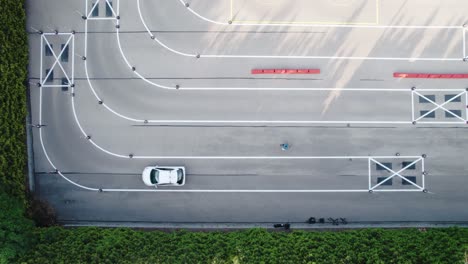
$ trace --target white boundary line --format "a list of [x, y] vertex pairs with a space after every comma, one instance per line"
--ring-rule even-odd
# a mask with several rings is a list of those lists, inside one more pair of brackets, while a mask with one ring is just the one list
[[411, 95], [411, 106], [412, 118], [413, 123], [415, 119], [415, 102], [414, 93], [412, 90]]
[[425, 159], [423, 158], [421, 162], [422, 170], [422, 189], [425, 189], [425, 178], [426, 174], [425, 167]]
[[468, 125], [468, 90], [465, 94], [465, 101], [466, 105], [465, 110], [465, 118]]
[[[275, 59], [317, 59], [340, 60], [384, 60], [407, 61], [462, 61], [464, 57], [460, 58], [430, 58], [410, 57], [406, 58], [402, 57], [369, 57], [347, 56], [286, 56], [276, 55], [268, 56], [246, 55], [230, 55], [208, 54], [191, 54], [175, 50], [162, 42], [152, 33], [142, 15], [140, 5], [140, 0], [137, 0], [137, 6], [141, 22], [143, 24], [151, 39], [158, 43], [159, 45], [172, 52], [179, 55], [188, 57], [205, 58], [252, 58]], [[294, 24], [289, 24], [289, 26], [325, 27], [363, 28], [377, 28], [386, 29], [390, 28], [411, 29], [461, 29], [463, 32], [464, 26], [390, 26], [368, 25], [338, 25], [332, 24], [328, 25]], [[187, 7], [187, 9], [198, 17], [206, 21], [225, 26], [231, 25], [244, 26], [288, 26], [288, 24], [249, 23], [241, 23], [237, 24], [233, 23], [220, 23], [203, 17], [192, 10], [183, 0], [178, 0]]]
[[40, 75], [39, 73], [40, 78], [39, 82], [42, 83], [43, 77], [43, 64], [44, 42], [43, 38], [41, 35], [40, 46]]
[[371, 159], [369, 156], [368, 161], [368, 190], [371, 190], [372, 188], [371, 180], [372, 176], [371, 169]]
[[72, 49], [71, 64], [72, 62], [72, 78], [71, 83], [68, 84], [70, 85], [74, 85], [75, 81], [75, 36], [73, 33], [72, 44], [73, 48]]

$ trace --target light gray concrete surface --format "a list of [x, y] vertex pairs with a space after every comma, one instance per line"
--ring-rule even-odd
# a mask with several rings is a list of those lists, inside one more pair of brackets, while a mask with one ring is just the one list
[[[141, 169], [149, 165], [185, 165], [188, 173], [186, 185], [178, 190], [368, 190], [368, 156], [394, 156], [377, 161], [392, 162], [395, 172], [402, 167], [402, 163], [415, 160], [395, 156], [420, 156], [425, 153], [426, 187], [429, 192], [290, 193], [97, 192], [81, 189], [59, 176], [44, 154], [38, 127], [33, 130], [37, 193], [51, 203], [64, 223], [134, 222], [153, 223], [231, 223], [238, 226], [244, 223], [304, 222], [310, 217], [344, 217], [353, 223], [424, 222], [467, 222], [468, 218], [465, 202], [468, 198], [467, 124], [412, 124], [412, 104], [417, 117], [420, 111], [434, 109], [432, 104], [419, 104], [419, 97], [411, 98], [411, 86], [425, 96], [435, 96], [436, 103], [443, 104], [446, 95], [456, 94], [452, 89], [464, 90], [468, 84], [466, 80], [393, 79], [393, 72], [467, 73], [468, 64], [463, 61], [463, 29], [424, 28], [366, 28], [236, 26], [221, 26], [204, 21], [190, 13], [178, 0], [140, 1], [143, 17], [153, 34], [171, 48], [189, 53], [202, 53], [200, 59], [175, 54], [152, 40], [142, 24], [135, 1], [120, 0], [120, 34], [116, 34], [115, 21], [94, 20], [88, 22], [88, 38], [85, 44], [85, 1], [37, 1], [27, 1], [28, 25], [30, 33], [30, 64], [32, 123], [39, 124], [40, 92], [42, 88], [42, 139], [50, 160], [70, 180], [91, 188], [146, 189], [140, 178]], [[459, 0], [437, 1], [380, 1], [377, 25], [412, 26], [462, 26], [468, 4]], [[39, 88], [41, 37], [34, 29], [50, 32], [56, 29], [63, 33], [75, 30], [75, 82], [73, 104], [71, 90], [52, 87]], [[440, 58], [440, 61], [230, 58], [204, 58], [204, 54], [255, 55], [338, 56]], [[226, 1], [193, 0], [190, 5], [196, 12], [211, 19], [226, 22]], [[252, 68], [321, 68], [320, 75], [254, 76], [249, 73]], [[358, 1], [349, 1], [348, 13], [323, 5], [330, 17], [350, 23], [374, 15], [361, 13]], [[259, 16], [298, 22], [309, 9], [292, 6], [280, 11], [272, 4], [268, 12]], [[362, 156], [354, 159], [192, 159], [201, 156], [275, 157], [334, 156]], [[170, 87], [180, 84], [181, 90], [162, 89], [140, 79], [126, 64], [119, 48], [118, 40], [126, 57], [141, 75], [153, 82]], [[202, 121], [341, 121], [339, 124], [315, 123], [211, 123]], [[144, 158], [132, 159], [115, 157], [94, 146], [85, 138], [87, 134], [104, 150], [122, 155], [176, 157], [171, 159]], [[446, 105], [449, 110], [459, 110], [466, 121], [466, 95], [459, 100]], [[147, 124], [124, 119], [99, 104], [96, 95], [109, 107], [122, 115], [141, 120], [166, 120]], [[377, 178], [392, 175], [371, 165], [371, 185], [377, 184]], [[419, 185], [422, 180], [420, 161], [414, 170], [405, 170], [402, 175], [415, 177]], [[217, 90], [224, 87], [279, 88], [271, 91]], [[415, 188], [402, 184], [401, 179], [393, 178], [393, 186], [380, 186], [385, 190]], [[239, 19], [257, 14], [246, 4], [243, 10], [234, 10]], [[293, 91], [284, 87], [309, 88], [341, 88], [333, 91]], [[49, 36], [57, 54], [66, 37]], [[455, 121], [439, 108], [433, 121]], [[44, 72], [55, 61], [46, 56], [42, 61]], [[58, 85], [64, 75], [55, 69], [53, 82]], [[88, 81], [83, 60], [87, 44]], [[282, 151], [279, 144], [287, 142], [292, 145], [290, 150]], [[369, 91], [352, 91], [348, 88], [373, 88]], [[183, 90], [187, 87], [210, 88], [206, 90]], [[65, 70], [71, 71], [71, 63], [64, 63]], [[459, 61], [443, 61], [447, 58], [459, 58]], [[439, 89], [432, 93], [421, 89]], [[180, 124], [180, 120], [198, 121]], [[101, 16], [106, 6], [100, 4]]]

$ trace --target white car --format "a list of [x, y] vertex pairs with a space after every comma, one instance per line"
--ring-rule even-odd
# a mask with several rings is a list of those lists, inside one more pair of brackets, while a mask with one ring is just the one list
[[146, 186], [153, 186], [157, 188], [159, 186], [183, 186], [185, 183], [185, 167], [165, 166], [166, 167], [160, 166], [150, 166], [145, 168], [142, 174], [142, 179]]

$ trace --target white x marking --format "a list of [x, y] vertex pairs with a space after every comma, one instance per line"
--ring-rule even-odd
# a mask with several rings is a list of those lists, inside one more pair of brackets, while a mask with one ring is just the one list
[[419, 189], [423, 189], [422, 187], [416, 184], [409, 180], [405, 177], [399, 174], [415, 164], [423, 159], [424, 158], [420, 158], [414, 161], [408, 165], [401, 169], [397, 172], [389, 168], [378, 161], [372, 158], [370, 158], [370, 160], [386, 169], [387, 170], [391, 173], [393, 173], [392, 175], [388, 177], [384, 180], [372, 187], [371, 190], [373, 190], [394, 177], [397, 176], [404, 180], [404, 181], [408, 182], [413, 185]]

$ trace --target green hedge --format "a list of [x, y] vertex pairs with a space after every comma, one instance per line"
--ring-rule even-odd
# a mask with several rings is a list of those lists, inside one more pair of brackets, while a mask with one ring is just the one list
[[28, 51], [27, 34], [26, 35], [24, 0], [1, 0], [0, 3], [0, 108], [0, 186], [10, 194], [24, 201], [25, 201], [26, 165], [27, 158], [25, 144], [26, 90], [25, 83], [27, 79]]
[[468, 244], [468, 229], [429, 229], [425, 233], [415, 229], [395, 230], [360, 230], [337, 232], [314, 232], [296, 231], [288, 233], [280, 232], [269, 232], [263, 229], [229, 232], [192, 232], [180, 231], [168, 233], [156, 231], [150, 232], [136, 231], [128, 229], [110, 229], [88, 228], [67, 229], [54, 227], [36, 230], [37, 240], [34, 247], [18, 262], [31, 263], [195, 263], [349, 263], [355, 264], [362, 263], [464, 263], [464, 253]]
[[0, 192], [0, 263], [11, 263], [13, 259], [17, 258], [20, 255], [25, 253], [31, 245], [34, 226], [34, 222], [24, 217], [25, 211], [23, 202], [15, 198], [13, 198], [3, 192]]

